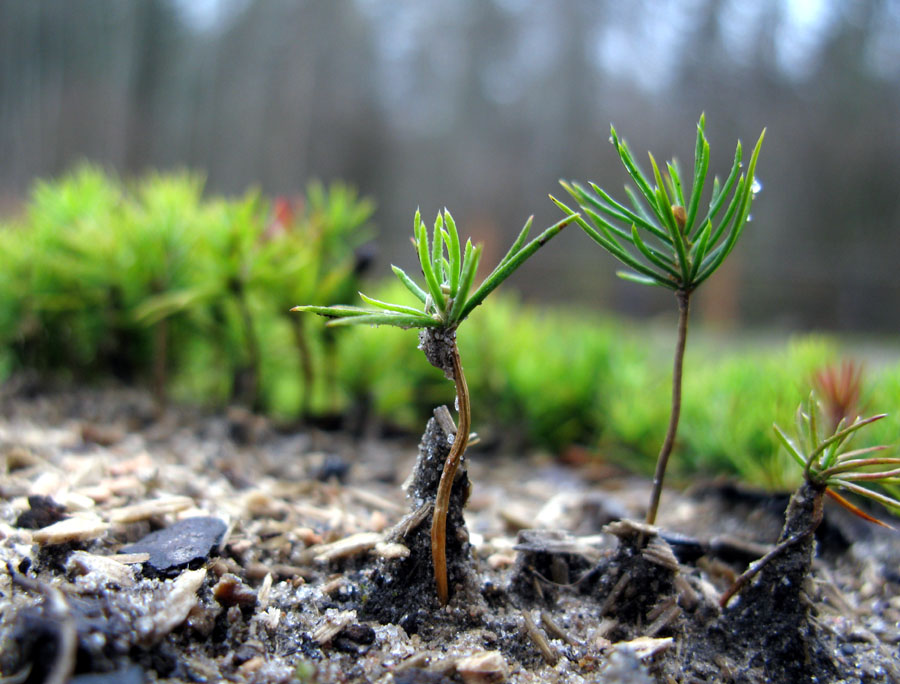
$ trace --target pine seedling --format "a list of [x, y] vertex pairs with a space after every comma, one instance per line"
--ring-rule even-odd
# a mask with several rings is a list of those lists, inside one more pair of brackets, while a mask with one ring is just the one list
[[455, 382], [459, 420], [453, 444], [444, 464], [435, 500], [431, 532], [431, 548], [437, 594], [441, 604], [445, 606], [449, 599], [446, 556], [446, 523], [453, 483], [468, 442], [471, 423], [470, 398], [456, 341], [456, 331], [461, 322], [497, 287], [536, 251], [576, 217], [574, 213], [550, 227], [526, 244], [532, 222], [530, 217], [510, 249], [479, 287], [473, 287], [483, 245], [474, 245], [469, 238], [462, 247], [452, 215], [446, 209], [438, 214], [430, 237], [418, 210], [415, 215], [413, 240], [424, 279], [423, 287], [399, 267], [392, 266], [393, 272], [418, 302], [417, 306], [380, 301], [359, 293], [368, 308], [349, 306], [296, 306], [292, 311], [308, 311], [331, 318], [330, 326], [361, 324], [382, 325], [420, 329], [419, 346], [430, 363], [443, 371], [446, 377]]
[[[884, 418], [888, 414], [880, 414], [865, 418], [858, 417], [851, 421], [843, 418], [836, 427], [822, 429], [821, 408], [815, 394], [811, 393], [807, 401], [798, 407], [796, 415], [796, 436], [792, 439], [777, 424], [773, 426], [778, 440], [803, 470], [804, 482], [794, 494], [787, 509], [785, 525], [777, 544], [770, 552], [754, 563], [735, 582], [719, 601], [722, 607], [766, 566], [793, 547], [811, 539], [823, 516], [824, 497], [828, 495], [847, 510], [868, 521], [889, 528], [888, 524], [866, 513], [834, 490], [839, 488], [877, 502], [890, 510], [900, 511], [900, 500], [872, 488], [871, 485], [895, 485], [900, 483], [900, 457], [872, 456], [890, 448], [884, 445], [848, 449], [852, 438], [863, 428]], [[802, 560], [807, 567], [812, 564], [812, 547], [810, 543], [808, 556]]]
[[593, 182], [588, 189], [579, 183], [561, 181], [562, 186], [576, 200], [586, 219], [553, 197], [554, 202], [594, 240], [631, 270], [617, 272], [623, 279], [670, 289], [675, 293], [679, 314], [673, 372], [671, 413], [666, 435], [658, 457], [646, 522], [652, 525], [656, 519], [665, 471], [674, 445], [680, 416], [683, 361], [688, 329], [690, 299], [695, 290], [715, 272], [731, 252], [749, 219], [752, 202], [760, 187], [755, 178], [755, 170], [765, 130], [761, 134], [752, 152], [746, 173], [742, 173], [742, 145], [738, 141], [732, 167], [724, 182], [714, 177], [708, 208], [701, 212], [701, 202], [706, 182], [710, 154], [705, 132], [705, 116], [701, 115], [697, 129], [692, 185], [689, 189], [683, 184], [677, 161], [667, 162], [665, 176], [653, 156], [649, 155], [653, 176], [652, 182], [637, 165], [628, 146], [612, 126], [610, 140], [638, 191], [626, 186], [627, 203], [620, 203]]

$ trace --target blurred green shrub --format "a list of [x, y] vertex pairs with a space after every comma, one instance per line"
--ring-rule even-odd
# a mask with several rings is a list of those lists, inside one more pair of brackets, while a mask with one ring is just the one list
[[[283, 368], [274, 360], [293, 350], [297, 366], [315, 368], [309, 357], [316, 346], [301, 329], [292, 331], [287, 304], [299, 297], [339, 301], [355, 290], [360, 269], [356, 249], [369, 239], [373, 204], [343, 184], [310, 184], [306, 195], [293, 202], [278, 199], [273, 207], [255, 191], [238, 200], [203, 197], [203, 179], [187, 173], [149, 176], [128, 185], [92, 166], [83, 166], [57, 181], [36, 183], [24, 218], [0, 231], [3, 266], [0, 281], [0, 346], [4, 347], [6, 371], [24, 366], [76, 378], [111, 372], [126, 380], [147, 379], [163, 402], [169, 389], [191, 400], [241, 400], [255, 408], [280, 408], [297, 413], [303, 400], [302, 392], [285, 392], [280, 384]], [[303, 380], [307, 392], [314, 379], [310, 373]]]

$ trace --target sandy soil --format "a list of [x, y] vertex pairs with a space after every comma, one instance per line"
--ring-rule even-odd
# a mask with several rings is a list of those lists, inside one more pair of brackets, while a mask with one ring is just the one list
[[[416, 461], [418, 437], [394, 438], [275, 426], [240, 409], [218, 414], [174, 407], [160, 418], [144, 393], [124, 388], [85, 390], [50, 389], [22, 379], [6, 384], [0, 398], [0, 663], [5, 682], [415, 682], [758, 682], [771, 681], [900, 682], [900, 540], [897, 535], [827, 509], [813, 575], [796, 590], [803, 621], [739, 610], [741, 597], [721, 611], [717, 600], [747, 564], [770, 548], [779, 533], [787, 498], [756, 494], [720, 482], [698, 485], [689, 493], [665, 492], [659, 530], [645, 530], [626, 521], [640, 519], [649, 484], [591, 457], [566, 466], [538, 454], [497, 454], [477, 445], [469, 451], [466, 526], [455, 539], [450, 605], [442, 609], [424, 583], [431, 561], [411, 539], [425, 521], [408, 517], [417, 507], [400, 488]], [[157, 530], [172, 536], [158, 553], [146, 536]]]

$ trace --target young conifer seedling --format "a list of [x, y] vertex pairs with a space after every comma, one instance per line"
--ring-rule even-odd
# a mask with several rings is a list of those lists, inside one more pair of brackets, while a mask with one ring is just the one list
[[437, 594], [441, 605], [448, 604], [449, 594], [446, 554], [446, 526], [451, 492], [456, 474], [468, 442], [471, 422], [469, 393], [456, 341], [456, 331], [461, 322], [502, 282], [535, 252], [573, 220], [573, 214], [555, 224], [526, 244], [532, 221], [530, 217], [511, 248], [479, 287], [473, 288], [483, 245], [474, 245], [468, 239], [463, 249], [452, 215], [446, 209], [437, 215], [431, 238], [417, 210], [414, 220], [414, 243], [424, 279], [424, 287], [419, 285], [399, 267], [392, 266], [393, 272], [418, 301], [418, 307], [380, 301], [359, 293], [370, 308], [347, 306], [298, 306], [291, 310], [313, 312], [333, 319], [327, 325], [371, 324], [420, 329], [419, 346], [430, 363], [443, 371], [446, 377], [455, 382], [459, 420], [451, 450], [444, 463], [435, 499], [431, 531], [431, 548]]
[[[813, 562], [813, 535], [823, 518], [824, 497], [828, 495], [848, 510], [868, 521], [886, 527], [890, 526], [864, 512], [834, 490], [839, 488], [880, 503], [889, 509], [900, 510], [900, 500], [871, 488], [872, 484], [900, 484], [900, 457], [871, 456], [890, 447], [882, 445], [847, 450], [852, 437], [863, 428], [886, 417], [884, 413], [867, 418], [843, 419], [834, 427], [822, 425], [822, 410], [815, 395], [811, 394], [808, 400], [798, 407], [796, 415], [796, 438], [792, 439], [777, 425], [773, 426], [779, 441], [803, 470], [804, 481], [792, 497], [785, 515], [785, 524], [777, 544], [770, 552], [754, 563], [735, 582], [719, 601], [723, 607], [760, 572], [778, 559], [797, 574], [788, 585], [800, 587]], [[783, 569], [771, 570], [772, 580], [766, 584], [785, 584], [784, 579], [790, 574]], [[792, 552], [797, 557], [795, 562], [785, 564], [783, 559]]]
[[754, 147], [746, 173], [742, 173], [742, 146], [738, 141], [732, 167], [723, 184], [714, 177], [708, 208], [700, 210], [710, 158], [709, 145], [705, 135], [705, 116], [701, 115], [697, 128], [692, 187], [683, 186], [677, 161], [668, 162], [666, 175], [661, 172], [653, 155], [649, 155], [653, 176], [652, 183], [639, 168], [626, 144], [612, 126], [610, 139], [638, 192], [626, 186], [627, 204], [619, 202], [593, 182], [588, 189], [579, 183], [561, 181], [562, 186], [576, 200], [586, 219], [558, 200], [553, 201], [594, 240], [632, 270], [617, 273], [621, 278], [643, 284], [663, 287], [674, 291], [679, 313], [673, 373], [671, 412], [666, 435], [658, 457], [646, 522], [652, 525], [656, 519], [665, 471], [674, 445], [680, 415], [683, 360], [687, 336], [690, 298], [694, 291], [716, 271], [733, 249], [750, 215], [751, 204], [760, 186], [755, 179], [755, 169], [765, 130]]

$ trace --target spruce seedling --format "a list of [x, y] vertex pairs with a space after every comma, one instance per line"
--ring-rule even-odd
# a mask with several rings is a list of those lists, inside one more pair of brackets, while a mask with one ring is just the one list
[[473, 245], [469, 238], [462, 248], [455, 223], [447, 209], [437, 215], [431, 237], [417, 209], [414, 219], [414, 243], [424, 279], [424, 288], [418, 284], [398, 266], [392, 266], [393, 272], [418, 301], [419, 307], [380, 301], [359, 293], [369, 308], [346, 306], [296, 306], [292, 311], [308, 311], [332, 318], [328, 326], [360, 324], [381, 325], [420, 329], [419, 346], [430, 363], [443, 371], [446, 377], [455, 382], [459, 421], [452, 447], [444, 463], [435, 500], [431, 532], [431, 548], [437, 594], [441, 604], [446, 605], [449, 599], [446, 556], [446, 522], [454, 479], [468, 442], [471, 422], [469, 393], [456, 341], [456, 331], [461, 322], [498, 286], [535, 252], [578, 215], [573, 214], [555, 224], [526, 244], [532, 221], [528, 219], [509, 251], [478, 288], [473, 288], [483, 245]]
[[674, 445], [680, 415], [683, 361], [687, 337], [690, 299], [694, 291], [718, 269], [732, 250], [750, 218], [751, 204], [760, 187], [754, 173], [765, 130], [761, 134], [753, 150], [746, 173], [742, 173], [742, 145], [737, 143], [733, 165], [723, 184], [714, 177], [708, 209], [701, 213], [700, 206], [709, 167], [709, 144], [705, 135], [705, 116], [701, 115], [697, 128], [692, 186], [688, 189], [682, 182], [677, 161], [667, 162], [667, 175], [661, 172], [653, 155], [649, 155], [653, 176], [653, 184], [636, 164], [627, 145], [612, 126], [610, 139], [638, 192], [626, 185], [627, 205], [619, 202], [593, 182], [588, 189], [578, 183], [561, 181], [561, 185], [578, 203], [587, 220], [558, 200], [553, 200], [566, 214], [573, 218], [592, 239], [632, 270], [617, 273], [621, 278], [643, 284], [665, 287], [675, 293], [679, 313], [673, 371], [672, 400], [669, 424], [657, 461], [646, 522], [652, 525], [656, 519], [666, 467]]
[[900, 500], [869, 487], [872, 483], [892, 485], [900, 483], [900, 458], [871, 456], [871, 454], [889, 449], [884, 445], [847, 450], [852, 437], [863, 428], [884, 418], [888, 414], [880, 414], [865, 418], [857, 417], [851, 422], [844, 418], [833, 428], [822, 429], [821, 408], [815, 394], [811, 393], [807, 401], [798, 407], [796, 415], [796, 436], [793, 440], [776, 424], [773, 428], [779, 441], [803, 470], [804, 482], [792, 497], [787, 510], [785, 524], [777, 544], [770, 552], [754, 563], [735, 582], [720, 600], [722, 607], [757, 574], [774, 560], [783, 555], [790, 549], [806, 541], [808, 549], [804, 552], [803, 565], [807, 572], [812, 562], [812, 537], [823, 518], [824, 497], [828, 495], [845, 508], [863, 519], [885, 527], [891, 526], [861, 510], [834, 490], [840, 488], [875, 501], [889, 509], [900, 510]]

